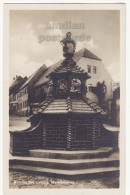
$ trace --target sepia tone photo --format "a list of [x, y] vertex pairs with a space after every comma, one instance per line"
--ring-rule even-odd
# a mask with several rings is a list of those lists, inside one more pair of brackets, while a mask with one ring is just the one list
[[123, 34], [122, 25], [124, 6], [123, 4], [103, 5], [90, 4], [78, 5], [74, 4], [68, 5], [56, 5], [52, 4], [44, 5], [24, 5], [20, 4], [17, 6], [6, 5], [5, 17], [8, 21], [6, 25], [8, 27], [6, 44], [8, 48], [8, 84], [8, 111], [6, 114], [9, 120], [9, 124], [6, 129], [6, 145], [10, 145], [6, 149], [7, 155], [6, 160], [9, 189], [17, 190], [30, 189], [39, 189], [43, 190], [50, 189], [84, 189], [86, 193], [88, 189], [99, 189], [120, 190], [123, 186], [124, 154], [124, 139], [122, 131], [125, 135], [124, 118], [120, 119], [123, 113], [121, 100], [122, 85], [124, 73], [122, 70], [123, 65], [125, 70], [123, 51], [121, 56], [121, 50], [124, 45], [122, 38]]

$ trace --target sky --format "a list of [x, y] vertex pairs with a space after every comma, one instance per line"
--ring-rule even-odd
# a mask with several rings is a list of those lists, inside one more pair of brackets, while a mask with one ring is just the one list
[[10, 83], [15, 75], [25, 76], [29, 76], [41, 66], [46, 63], [46, 66], [50, 66], [58, 61], [63, 58], [62, 47], [60, 43], [61, 38], [66, 35], [67, 32], [70, 31], [76, 40], [76, 52], [83, 48], [87, 48], [88, 49], [102, 59], [102, 61], [109, 72], [114, 81], [117, 82], [119, 81], [120, 49], [120, 12], [117, 10], [50, 10], [11, 10], [10, 13], [10, 65]]

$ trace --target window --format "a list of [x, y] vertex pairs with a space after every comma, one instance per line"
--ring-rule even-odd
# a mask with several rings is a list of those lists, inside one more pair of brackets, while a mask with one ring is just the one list
[[25, 88], [25, 95], [27, 92], [27, 88]]
[[13, 99], [14, 102], [16, 100], [16, 96], [14, 94]]
[[26, 107], [28, 106], [28, 104], [27, 100], [23, 102], [25, 108]]
[[92, 89], [92, 84], [88, 84], [88, 91], [90, 91], [91, 93]]
[[88, 73], [91, 73], [91, 67], [92, 66], [88, 65], [87, 66]]
[[19, 99], [21, 96], [21, 92], [19, 92]]
[[22, 107], [22, 103], [19, 104], [19, 109], [23, 108]]
[[28, 105], [28, 100], [26, 100], [26, 108]]
[[96, 74], [96, 70], [97, 71], [95, 66], [93, 66], [93, 73]]

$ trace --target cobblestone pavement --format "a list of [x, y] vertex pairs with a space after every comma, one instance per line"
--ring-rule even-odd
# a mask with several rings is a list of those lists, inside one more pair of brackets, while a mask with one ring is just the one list
[[95, 180], [97, 179], [89, 180], [85, 179], [81, 180], [69, 180], [53, 178], [42, 176], [35, 175], [27, 173], [15, 172], [10, 171], [10, 188], [16, 188], [20, 189], [29, 188], [66, 188], [80, 188], [95, 189], [114, 188], [118, 188], [119, 186], [119, 180], [116, 178], [103, 179]]

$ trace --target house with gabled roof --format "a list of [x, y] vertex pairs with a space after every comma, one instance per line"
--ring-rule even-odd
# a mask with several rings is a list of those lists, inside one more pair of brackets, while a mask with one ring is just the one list
[[95, 102], [104, 107], [104, 109], [109, 109], [111, 100], [113, 97], [112, 87], [113, 85], [113, 81], [108, 71], [103, 63], [101, 59], [87, 49], [85, 48], [75, 53], [75, 54], [73, 58], [77, 65], [85, 70], [91, 77], [88, 81], [87, 84], [87, 97], [91, 99]]
[[17, 93], [17, 99], [18, 103], [17, 112], [18, 115], [28, 116], [30, 114], [31, 110], [30, 106], [32, 102], [33, 97], [32, 90], [32, 89], [34, 85], [41, 76], [43, 75], [47, 68], [46, 65], [44, 65], [42, 66], [31, 75], [23, 84], [20, 88]]

